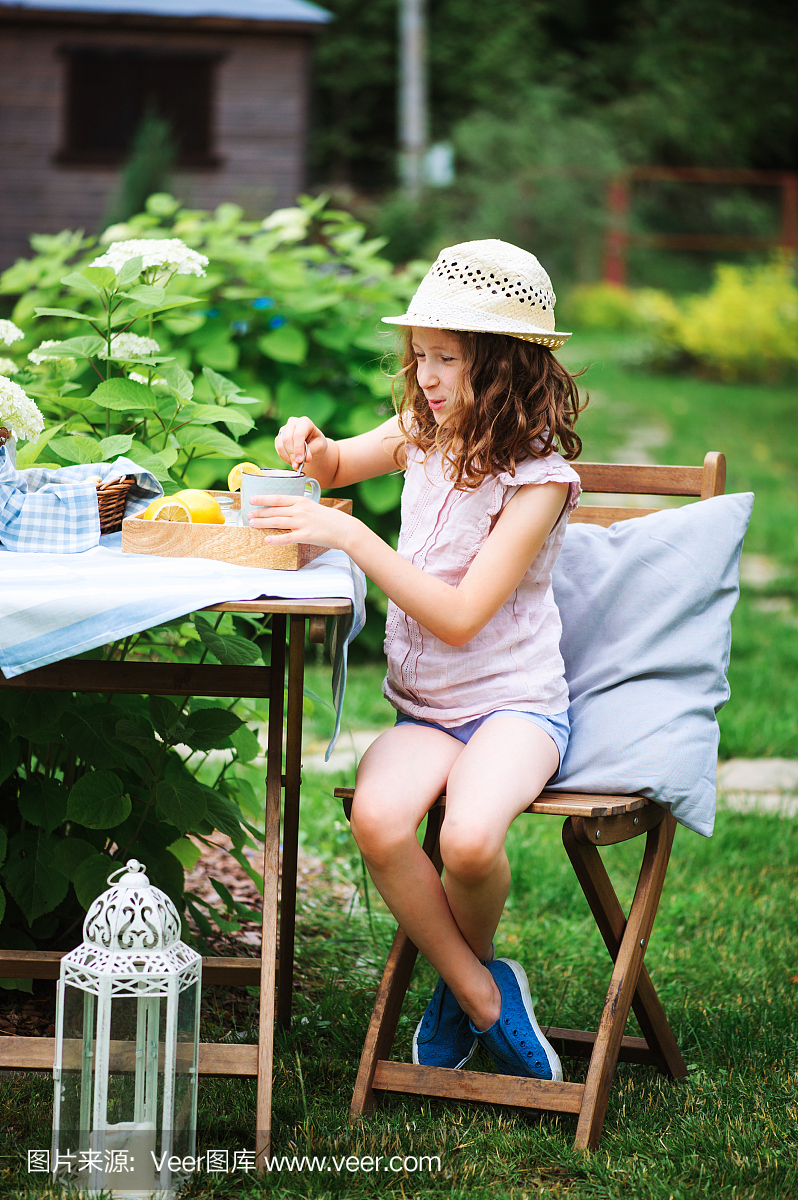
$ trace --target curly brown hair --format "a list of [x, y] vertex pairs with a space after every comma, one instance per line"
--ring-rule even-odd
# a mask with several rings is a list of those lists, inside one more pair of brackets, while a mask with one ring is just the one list
[[[457, 490], [475, 490], [488, 475], [506, 471], [513, 475], [517, 464], [531, 457], [544, 458], [558, 450], [568, 461], [578, 457], [583, 446], [573, 426], [589, 399], [581, 400], [575, 380], [582, 372], [572, 376], [545, 346], [502, 334], [452, 332], [460, 343], [464, 366], [459, 377], [454, 420], [445, 427], [437, 425], [416, 378], [416, 357], [412, 344], [412, 328], [407, 328], [401, 368], [394, 380], [404, 380], [404, 395], [394, 401], [398, 414], [408, 413], [406, 442], [421, 448], [426, 458], [438, 451], [450, 462], [450, 476]], [[405, 446], [401, 443], [394, 454], [398, 461]]]

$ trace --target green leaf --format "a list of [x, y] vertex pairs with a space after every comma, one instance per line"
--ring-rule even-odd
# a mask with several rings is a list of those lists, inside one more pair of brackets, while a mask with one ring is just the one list
[[185, 870], [190, 871], [196, 864], [202, 856], [202, 852], [200, 848], [188, 838], [182, 837], [166, 847], [170, 853], [174, 854]]
[[243, 433], [255, 427], [255, 423], [249, 415], [242, 413], [231, 406], [222, 407], [211, 404], [198, 404], [185, 407], [181, 411], [181, 418], [200, 425], [223, 422], [235, 432]]
[[[56, 316], [87, 321], [100, 322], [104, 322], [106, 318], [104, 313], [91, 315], [70, 309], [60, 308], [44, 308], [36, 307], [35, 312], [36, 317], [49, 316]], [[46, 354], [46, 349], [41, 353]]]
[[373, 407], [365, 406], [353, 407], [350, 413], [346, 425], [347, 431], [352, 437], [368, 432], [385, 422], [386, 416], [375, 411]]
[[141, 273], [143, 265], [143, 261], [141, 256], [137, 256], [126, 261], [119, 270], [117, 278], [118, 286], [122, 288], [126, 287], [137, 278]]
[[18, 764], [20, 756], [20, 749], [19, 742], [15, 739], [10, 739], [0, 738], [0, 785], [12, 775]]
[[43, 692], [9, 692], [0, 692], [0, 715], [11, 727], [12, 735], [24, 738], [37, 744], [60, 740], [59, 720], [71, 701], [71, 697], [65, 693]]
[[8, 845], [8, 835], [6, 829], [2, 826], [0, 826], [0, 866], [5, 861]]
[[386, 398], [392, 395], [392, 379], [382, 371], [378, 369], [371, 370], [361, 369], [360, 376], [364, 381], [373, 395], [379, 398]]
[[153, 453], [142, 446], [138, 443], [134, 442], [131, 447], [128, 456], [134, 462], [143, 469], [148, 471], [160, 482], [172, 482], [169, 470], [178, 457], [178, 451], [172, 447], [168, 447], [163, 450]]
[[89, 829], [111, 829], [126, 819], [132, 808], [130, 797], [123, 793], [123, 784], [116, 774], [109, 770], [94, 770], [81, 777], [73, 786], [69, 794], [67, 818]]
[[126, 455], [130, 448], [133, 442], [133, 435], [125, 434], [111, 436], [102, 440], [100, 443], [104, 461], [109, 461], [113, 458], [120, 455]]
[[8, 890], [21, 909], [29, 924], [42, 914], [53, 911], [64, 898], [68, 889], [68, 881], [56, 868], [54, 855], [58, 840], [40, 831], [27, 829], [13, 836], [9, 844], [8, 857], [2, 873]]
[[242, 391], [241, 387], [229, 379], [206, 366], [202, 372], [204, 377], [208, 383], [214, 396], [229, 397], [236, 395]]
[[364, 481], [358, 484], [358, 495], [369, 510], [379, 514], [389, 512], [399, 504], [403, 485], [403, 478], [401, 474], [391, 474]]
[[72, 272], [61, 278], [60, 282], [67, 287], [92, 295], [100, 295], [102, 289], [86, 278], [80, 273], [76, 272]]
[[258, 340], [258, 347], [265, 356], [279, 362], [299, 364], [305, 360], [308, 349], [308, 341], [303, 332], [295, 326], [287, 324], [281, 327], [261, 336]]
[[135, 300], [147, 308], [151, 308], [156, 309], [163, 305], [166, 299], [166, 292], [164, 288], [156, 286], [144, 285], [140, 285], [131, 289], [127, 290], [124, 294], [127, 298]]
[[56, 438], [50, 443], [50, 448], [60, 457], [70, 463], [79, 464], [89, 464], [102, 461], [103, 453], [101, 445], [89, 436], [77, 434], [71, 436]]
[[190, 713], [186, 722], [182, 740], [194, 750], [204, 751], [221, 748], [230, 736], [240, 728], [243, 723], [236, 714], [221, 708], [204, 708]]
[[194, 389], [191, 377], [179, 364], [173, 363], [161, 371], [161, 375], [175, 396], [184, 400], [191, 400]]
[[262, 752], [257, 736], [247, 725], [243, 724], [232, 736], [231, 741], [237, 755], [237, 760], [242, 763], [250, 762]]
[[127, 412], [155, 409], [157, 401], [155, 394], [148, 386], [122, 377], [107, 380], [99, 384], [91, 396], [92, 401], [104, 408]]
[[102, 700], [79, 708], [76, 703], [60, 718], [60, 730], [70, 747], [82, 762], [96, 768], [113, 768], [119, 766], [119, 754], [114, 745], [116, 724], [124, 715], [123, 710]]
[[226, 665], [249, 665], [261, 660], [261, 653], [255, 643], [236, 635], [223, 635], [214, 630], [205, 619], [195, 614], [193, 622], [205, 647], [222, 663]]
[[131, 746], [142, 753], [151, 763], [159, 751], [160, 747], [149, 724], [142, 718], [124, 718], [116, 724], [116, 737], [125, 744]]
[[72, 882], [80, 905], [86, 910], [90, 907], [94, 900], [108, 888], [108, 876], [119, 866], [109, 855], [94, 853], [90, 857], [86, 857], [76, 868]]
[[60, 423], [52, 426], [43, 433], [35, 443], [27, 443], [17, 451], [17, 469], [24, 469], [35, 464], [42, 450], [46, 447], [53, 437], [63, 429], [65, 423]]
[[114, 289], [117, 285], [117, 276], [115, 271], [107, 267], [98, 267], [90, 266], [83, 269], [80, 273], [84, 279], [93, 284], [99, 289], [108, 290]]
[[205, 786], [204, 791], [207, 804], [207, 816], [216, 829], [230, 837], [234, 841], [241, 842], [243, 834], [240, 819], [240, 814], [233, 803], [219, 792]]
[[298, 292], [285, 293], [284, 300], [286, 307], [293, 310], [297, 313], [311, 313], [335, 306], [341, 301], [342, 297], [340, 291], [322, 292], [316, 288]]
[[198, 361], [208, 367], [223, 370], [231, 370], [237, 366], [239, 357], [239, 347], [226, 337], [217, 336], [204, 342], [197, 347], [196, 354]]
[[280, 421], [285, 422], [289, 417], [308, 416], [318, 427], [322, 427], [335, 410], [335, 400], [329, 393], [318, 389], [311, 390], [304, 388], [289, 380], [283, 380], [277, 388], [277, 407]]
[[90, 358], [99, 354], [104, 348], [106, 344], [104, 339], [98, 336], [81, 336], [65, 340], [38, 352], [48, 357], [60, 357], [65, 356], [81, 358]]
[[204, 818], [207, 810], [207, 803], [202, 787], [191, 779], [174, 779], [160, 781], [155, 788], [155, 797], [158, 809], [168, 821], [184, 834]]
[[241, 455], [241, 449], [236, 442], [218, 430], [204, 426], [195, 427], [186, 426], [176, 431], [175, 435], [179, 443], [186, 448], [196, 448], [212, 450], [223, 457], [239, 459]]
[[166, 741], [171, 740], [171, 732], [179, 723], [182, 717], [181, 709], [166, 697], [151, 695], [149, 699], [149, 710], [153, 726], [158, 734]]
[[96, 847], [83, 838], [71, 836], [58, 840], [54, 853], [55, 866], [63, 876], [72, 882], [78, 868], [83, 861], [96, 853]]
[[35, 826], [41, 827], [48, 836], [66, 819], [68, 791], [64, 783], [53, 778], [35, 776], [20, 787], [18, 799], [19, 810], [23, 818]]

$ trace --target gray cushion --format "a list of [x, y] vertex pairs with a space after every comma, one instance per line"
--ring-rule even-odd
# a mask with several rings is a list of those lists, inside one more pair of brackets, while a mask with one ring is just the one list
[[726, 675], [731, 641], [730, 618], [737, 600], [739, 558], [753, 503], [753, 493], [722, 496], [609, 526], [570, 525], [554, 573], [554, 590], [563, 625], [562, 649], [570, 692], [571, 739], [555, 790], [618, 794], [641, 793], [666, 807], [686, 826], [709, 837], [714, 823], [718, 730], [716, 714], [730, 696]]

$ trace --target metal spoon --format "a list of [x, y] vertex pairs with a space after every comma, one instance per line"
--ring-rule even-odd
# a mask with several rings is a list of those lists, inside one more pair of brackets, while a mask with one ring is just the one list
[[304, 442], [304, 453], [302, 461], [296, 469], [296, 472], [299, 476], [303, 475], [303, 470], [307, 456], [308, 450], [307, 442]]

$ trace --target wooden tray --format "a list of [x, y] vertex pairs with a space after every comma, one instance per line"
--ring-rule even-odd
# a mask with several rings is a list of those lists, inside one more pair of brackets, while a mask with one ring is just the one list
[[[240, 527], [233, 525], [185, 524], [174, 522], [144, 520], [136, 516], [125, 518], [122, 524], [122, 548], [124, 552], [172, 557], [193, 557], [233, 563], [237, 565], [296, 571], [325, 552], [328, 548], [304, 543], [275, 546], [264, 544], [265, 530]], [[322, 498], [320, 504], [352, 513], [352, 501], [347, 499]], [[240, 510], [240, 493], [210, 491], [213, 496], [233, 496], [235, 510]], [[275, 529], [270, 534], [288, 532]]]

